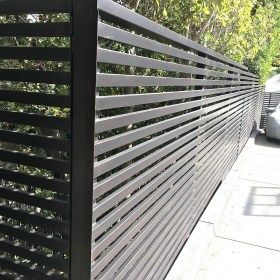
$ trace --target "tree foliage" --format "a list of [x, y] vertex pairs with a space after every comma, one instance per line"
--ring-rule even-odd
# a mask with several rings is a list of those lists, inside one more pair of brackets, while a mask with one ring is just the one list
[[170, 0], [125, 0], [120, 3], [135, 10], [139, 13], [187, 37], [219, 52], [235, 60], [248, 65], [256, 74], [260, 75], [261, 81], [264, 82], [269, 76], [272, 69], [272, 62], [275, 61], [279, 47], [279, 39], [280, 3], [276, 0]]

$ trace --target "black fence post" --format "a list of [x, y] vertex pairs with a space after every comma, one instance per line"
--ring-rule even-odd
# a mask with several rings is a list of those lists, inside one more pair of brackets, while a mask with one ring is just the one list
[[70, 266], [70, 279], [86, 280], [90, 279], [91, 264], [91, 239], [92, 217], [92, 200], [93, 178], [94, 140], [95, 96], [96, 74], [97, 29], [97, 1], [87, 0], [72, 0], [72, 108], [72, 142], [71, 209]]

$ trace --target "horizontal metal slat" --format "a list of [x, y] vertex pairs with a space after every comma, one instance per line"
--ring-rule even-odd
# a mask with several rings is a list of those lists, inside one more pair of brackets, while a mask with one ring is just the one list
[[[216, 153], [212, 153], [212, 156], [208, 158], [208, 159], [204, 165], [199, 169], [199, 173], [196, 178], [195, 184], [193, 186], [191, 203], [190, 204], [193, 202], [199, 201], [201, 194], [203, 197], [204, 193], [199, 191], [199, 187], [204, 187], [204, 191], [205, 190], [207, 186], [206, 182], [210, 180], [210, 181], [218, 183], [220, 180], [220, 176], [222, 176], [221, 169], [221, 165], [217, 163], [221, 163], [224, 162], [227, 157], [231, 155], [234, 150], [233, 146], [231, 149], [226, 150], [222, 147], [218, 147], [220, 148], [216, 149]], [[215, 174], [215, 170], [221, 174], [215, 176], [212, 174]]]
[[96, 110], [103, 110], [107, 109], [125, 107], [146, 104], [161, 102], [177, 100], [188, 98], [206, 97], [206, 96], [214, 94], [224, 94], [230, 92], [245, 90], [252, 88], [244, 86], [246, 87], [232, 87], [212, 89], [194, 90], [182, 91], [164, 92], [154, 93], [134, 94], [97, 96], [96, 99]]
[[20, 263], [10, 258], [5, 255], [1, 255], [3, 256], [0, 256], [0, 267], [4, 269], [4, 268], [18, 273], [32, 279], [53, 280], [61, 280], [65, 279], [64, 277], [57, 275], [58, 274], [44, 272], [44, 271], [37, 268], [35, 268], [28, 264], [22, 262]]
[[52, 13], [50, 12], [63, 13], [70, 12], [70, 4], [69, 0], [14, 0], [12, 1], [8, 0], [1, 0], [0, 5], [0, 14], [8, 14], [39, 13]]
[[49, 190], [60, 193], [69, 194], [70, 192], [70, 182], [54, 178], [49, 178], [43, 177], [33, 174], [27, 174], [13, 170], [8, 170], [6, 169], [1, 167], [0, 170], [0, 179], [13, 182], [30, 186], [38, 187], [44, 189]]
[[[124, 181], [130, 178], [142, 170], [143, 170], [164, 157], [169, 156], [160, 162], [159, 165], [165, 164], [165, 162], [171, 160], [171, 163], [175, 161], [177, 156], [185, 150], [181, 150], [176, 153], [171, 154], [172, 151], [180, 147], [181, 143], [177, 141], [173, 146], [169, 145], [158, 151], [149, 155], [141, 160], [138, 161], [124, 169], [116, 173], [102, 181], [95, 184], [94, 189], [96, 196], [100, 196], [101, 195], [113, 188]], [[188, 150], [188, 148], [193, 148], [196, 143], [195, 141], [190, 144], [185, 146], [186, 153]], [[151, 173], [154, 169], [150, 169]], [[197, 136], [197, 134], [194, 135]], [[168, 156], [170, 154], [172, 155]], [[156, 166], [153, 167], [156, 168]]]
[[17, 164], [31, 166], [43, 169], [51, 170], [59, 172], [70, 172], [70, 162], [71, 161], [52, 158], [45, 158], [34, 155], [28, 154], [23, 153], [15, 151], [9, 151], [2, 149], [0, 149], [0, 160], [7, 162], [15, 163]]
[[232, 93], [225, 95], [203, 99], [185, 102], [173, 105], [157, 107], [157, 108], [140, 111], [104, 118], [100, 118], [96, 120], [95, 125], [95, 132], [97, 133], [128, 125], [151, 119], [152, 119], [173, 113], [183, 112], [189, 109], [216, 102], [217, 101], [221, 101], [224, 99], [233, 97], [236, 95], [240, 95], [240, 91]]
[[205, 54], [214, 58], [218, 60], [234, 66], [240, 69], [247, 70], [248, 68], [222, 55], [199, 44], [189, 39], [154, 22], [114, 2], [109, 0], [98, 1], [98, 8], [101, 12], [105, 12], [107, 14], [122, 21], [124, 21], [132, 26], [134, 26], [143, 31], [147, 31], [149, 34], [153, 34], [157, 36], [178, 44], [182, 46], [190, 48], [194, 50]]
[[198, 162], [197, 164], [198, 168], [196, 175], [196, 179], [200, 178], [200, 177], [203, 172], [208, 170], [208, 166], [210, 162], [211, 163], [213, 158], [218, 156], [217, 155], [221, 149], [225, 149], [225, 144], [228, 131], [235, 125], [236, 127], [239, 126], [239, 122], [235, 122], [238, 121], [240, 116], [236, 115], [238, 116], [233, 117], [225, 127], [220, 127], [218, 131], [217, 131], [207, 139], [204, 139], [204, 142], [208, 142], [207, 146], [206, 143], [202, 149], [202, 147], [198, 149], [198, 154], [197, 158]]
[[254, 85], [254, 82], [240, 81], [215, 80], [181, 78], [165, 77], [151, 76], [129, 75], [111, 74], [97, 73], [97, 87], [122, 87], [151, 86], [161, 86], [165, 87], [176, 86], [220, 86], [249, 85]]
[[[182, 227], [186, 221], [185, 217], [188, 212], [189, 208], [186, 202], [184, 206], [184, 202], [182, 199], [178, 201], [180, 208], [176, 205], [171, 206], [170, 209], [174, 208], [178, 212], [172, 211], [173, 216], [168, 214], [164, 219], [160, 220], [154, 230], [151, 230], [149, 235], [147, 235], [146, 239], [143, 238], [141, 245], [138, 246], [133, 255], [132, 258], [137, 254], [138, 256], [139, 259], [133, 264], [134, 269], [128, 275], [128, 277], [135, 277], [135, 274], [137, 274], [137, 279], [149, 279], [144, 276], [148, 269], [151, 269], [154, 258], [152, 257], [160, 257], [158, 253], [160, 252], [161, 247], [167, 244], [172, 246], [172, 243], [176, 237], [176, 231], [178, 234], [178, 228]], [[130, 268], [126, 268], [124, 271], [126, 272]], [[117, 275], [123, 276], [125, 273]], [[121, 279], [121, 277], [116, 277], [116, 279]], [[129, 267], [133, 266], [131, 262]], [[146, 266], [142, 265], [146, 262]], [[146, 260], [151, 261], [147, 263]], [[143, 257], [143, 259], [139, 257], [139, 256]], [[99, 279], [104, 279], [103, 277]]]
[[[62, 48], [56, 47], [58, 48], [44, 47], [0, 47], [0, 59], [17, 59], [36, 60], [57, 61], [70, 61], [70, 55], [71, 53], [69, 48]], [[1, 3], [0, 1], [0, 7], [1, 5], [2, 1]], [[1, 7], [0, 10], [1, 12]]]
[[256, 76], [246, 71], [241, 70], [225, 64], [200, 56], [196, 55], [196, 54], [178, 49], [169, 45], [158, 42], [135, 34], [115, 27], [98, 21], [98, 36], [106, 39], [127, 44], [133, 46], [160, 53], [180, 58], [185, 60], [199, 63], [205, 65], [230, 71], [234, 73], [239, 73], [243, 75], [252, 77], [256, 77]]
[[190, 120], [200, 115], [204, 110], [203, 109], [196, 111], [187, 113], [184, 115], [165, 120], [161, 122], [158, 122], [154, 124], [148, 125], [142, 128], [131, 131], [115, 136], [105, 139], [98, 141], [96, 141], [95, 146], [96, 155], [104, 153], [113, 149], [135, 141], [143, 138], [147, 136], [152, 135], [163, 130], [174, 127], [175, 126], [188, 120]]
[[[193, 118], [198, 117], [203, 114], [208, 113], [221, 107], [227, 105], [228, 101], [225, 101], [218, 104], [207, 107], [193, 112], [189, 112], [181, 116], [176, 117], [159, 122], [155, 124], [150, 125], [137, 129], [115, 136], [99, 141], [96, 141], [95, 146], [95, 155], [99, 155], [107, 151], [112, 150], [116, 148], [124, 145], [153, 134], [171, 127], [189, 120]], [[242, 93], [249, 92], [251, 90], [242, 92]], [[233, 102], [234, 100], [229, 101]]]
[[[138, 162], [134, 163], [134, 165], [127, 168], [118, 173], [117, 173], [101, 182], [99, 182], [95, 188], [95, 192], [99, 194], [100, 191], [104, 192], [104, 191], [108, 190], [108, 187], [112, 187], [112, 188], [121, 182], [123, 178], [127, 179], [128, 178], [139, 171], [138, 167], [143, 166], [140, 168], [144, 168], [146, 167], [150, 164], [159, 159], [160, 157], [165, 155], [170, 150], [165, 150], [170, 146], [173, 151], [178, 148], [176, 143], [172, 143], [166, 147], [160, 151], [158, 151], [150, 156], [148, 156], [142, 160]], [[217, 113], [212, 114], [208, 115], [200, 120], [195, 121], [197, 122], [203, 122], [210, 119], [215, 117]], [[125, 175], [128, 173], [130, 175]], [[184, 137], [183, 140], [181, 141], [184, 141]], [[144, 166], [142, 165], [145, 164]]]
[[[137, 205], [141, 201], [146, 197], [153, 191], [157, 189], [159, 185], [165, 182], [164, 188], [159, 188], [159, 192], [161, 192], [166, 188], [171, 187], [164, 181], [170, 182], [175, 179], [177, 175], [176, 171], [180, 169], [185, 163], [191, 159], [187, 154], [180, 160], [171, 166], [152, 180], [152, 181], [144, 185], [144, 187], [120, 205], [114, 209], [95, 224], [92, 231], [93, 236], [97, 236], [104, 232], [108, 229], [117, 221], [126, 214]], [[185, 146], [188, 148], [194, 148], [194, 145], [191, 143]], [[141, 186], [141, 182], [138, 181], [137, 183]], [[190, 151], [187, 149], [186, 153]]]
[[[211, 159], [212, 158], [208, 159], [211, 160]], [[208, 173], [209, 175], [209, 172]]]
[[[134, 265], [134, 260], [136, 256], [134, 255], [131, 257], [133, 251], [139, 252], [138, 249], [145, 250], [145, 246], [142, 246], [141, 242], [149, 238], [148, 234], [152, 235], [160, 229], [156, 226], [161, 219], [168, 223], [169, 217], [173, 215], [176, 210], [181, 209], [180, 211], [184, 211], [187, 204], [182, 204], [182, 198], [186, 197], [188, 193], [188, 187], [192, 184], [192, 179], [189, 178], [190, 174], [187, 173], [181, 178], [184, 179], [181, 183], [176, 184], [176, 186], [167, 193], [160, 200], [155, 207], [151, 208], [146, 216], [142, 218], [142, 228], [138, 235], [133, 240], [133, 236], [126, 234], [125, 238], [132, 239], [133, 242], [132, 246], [128, 246], [122, 250], [118, 256], [111, 263], [110, 267], [106, 267], [104, 271], [96, 279], [103, 279], [107, 277], [113, 276], [119, 279], [125, 275], [119, 274], [114, 274], [115, 270], [119, 270], [120, 274], [123, 271], [118, 268], [129, 269], [127, 263], [131, 260], [129, 267]], [[182, 182], [186, 181], [189, 180], [184, 189]], [[135, 231], [138, 227], [134, 227], [131, 232]], [[156, 229], [151, 234], [151, 230], [154, 228]], [[173, 208], [172, 201], [175, 205]], [[156, 212], [157, 209], [160, 209], [160, 211]], [[122, 237], [122, 243], [124, 240]], [[93, 265], [93, 271], [95, 269]], [[177, 192], [174, 191], [176, 188]], [[131, 241], [129, 244], [131, 245]]]
[[[126, 260], [128, 256], [128, 252], [126, 251], [124, 252], [120, 255], [124, 255]], [[99, 279], [103, 279], [103, 277], [109, 277], [110, 273], [109, 276], [107, 273], [106, 276], [102, 273], [103, 274], [99, 277], [97, 278]], [[113, 262], [113, 265], [109, 265], [111, 266], [107, 269], [105, 270], [108, 271], [108, 269], [112, 269], [111, 268], [114, 264], [115, 263], [115, 259]], [[135, 248], [130, 252], [133, 252], [134, 257], [135, 255]], [[187, 205], [186, 203], [183, 205]], [[141, 247], [142, 249], [142, 246]], [[118, 257], [119, 259], [119, 256]]]
[[145, 68], [153, 69], [157, 69], [180, 73], [187, 73], [191, 74], [202, 75], [212, 77], [218, 77], [234, 79], [238, 79], [240, 77], [235, 74], [230, 74], [220, 71], [216, 71], [200, 68], [195, 67], [182, 64], [175, 63], [141, 56], [128, 54], [124, 53], [101, 48], [98, 48], [97, 56], [98, 62], [102, 63], [123, 65], [130, 66]]
[[33, 92], [14, 91], [10, 90], [0, 90], [0, 99], [1, 101], [5, 101], [19, 103], [26, 104], [39, 105], [43, 105], [56, 107], [69, 108], [71, 104], [70, 96], [53, 94], [48, 94]]
[[[225, 150], [225, 146], [227, 134], [227, 131], [223, 130], [221, 135], [218, 135], [213, 142], [215, 142], [216, 145], [211, 145], [212, 149], [207, 149], [207, 153], [206, 154], [206, 150], [203, 150], [200, 155], [200, 159], [198, 161], [198, 169], [196, 175], [196, 180], [198, 180], [203, 174], [203, 173], [207, 172], [209, 165], [219, 153], [220, 150], [223, 149]], [[219, 145], [222, 145], [222, 147], [219, 147]], [[237, 130], [233, 130], [236, 132], [237, 132]], [[236, 146], [235, 151], [237, 147], [238, 146]]]
[[[209, 155], [210, 156], [212, 152], [210, 148], [211, 146], [214, 150], [215, 149], [214, 144], [222, 137], [221, 135], [225, 136], [224, 135], [225, 131], [229, 128], [231, 124], [237, 121], [238, 121], [238, 126], [239, 124], [240, 117], [238, 113], [238, 111], [229, 118], [225, 118], [222, 122], [215, 125], [210, 129], [211, 133], [208, 133], [208, 131], [202, 135], [200, 139], [202, 142], [199, 146], [197, 151], [198, 155], [197, 154], [197, 159], [199, 163], [198, 165], [200, 165], [200, 163], [203, 163], [203, 159], [201, 160], [202, 157], [205, 156], [205, 161]], [[218, 149], [219, 145], [217, 145]], [[207, 152], [209, 153], [207, 156]]]
[[[130, 166], [123, 170], [119, 172], [114, 174], [110, 177], [98, 183], [95, 187], [95, 193], [100, 195], [108, 190], [108, 187], [112, 187], [112, 188], [123, 181], [123, 179], [126, 179], [140, 171], [142, 168], [146, 168], [147, 166], [166, 154], [167, 151], [167, 154], [169, 150], [168, 146], [172, 147], [171, 150], [175, 150], [177, 146], [173, 146], [177, 143], [172, 143], [160, 151], [158, 151], [155, 153], [137, 162], [132, 166]], [[205, 121], [210, 118], [211, 118], [211, 115], [214, 117], [218, 113], [214, 112], [216, 113], [207, 116], [205, 118], [201, 119], [201, 122]], [[184, 141], [184, 137], [182, 140], [181, 139], [179, 140]], [[130, 175], [125, 175], [128, 174]]]
[[[226, 166], [227, 160], [229, 158], [231, 158], [232, 152], [233, 150], [234, 152], [234, 148], [232, 148], [226, 151], [225, 152], [222, 148], [219, 153], [220, 155], [224, 153], [225, 153], [225, 156], [221, 157], [216, 157], [214, 161], [215, 165], [213, 163], [208, 166], [208, 168], [205, 168], [199, 179], [197, 180], [195, 186], [194, 184], [194, 189], [196, 189], [199, 187], [204, 186], [209, 187], [209, 183], [210, 181], [213, 185], [213, 182], [219, 183], [221, 179], [223, 174], [222, 171], [223, 170], [222, 166]], [[201, 198], [205, 197], [205, 194], [202, 192], [195, 192], [193, 197], [195, 204], [201, 205], [202, 200]], [[222, 165], [217, 164], [217, 162], [222, 163]], [[194, 212], [195, 208], [194, 208], [192, 212]], [[215, 174], [216, 176], [212, 175]]]
[[37, 232], [34, 230], [27, 230], [19, 226], [13, 226], [4, 222], [0, 221], [0, 231], [2, 234], [10, 236], [17, 239], [26, 241], [36, 245], [51, 249], [52, 250], [56, 252], [61, 252], [66, 253], [68, 252], [69, 242], [63, 239], [59, 239], [59, 238]]
[[211, 103], [238, 95], [240, 95], [240, 91], [232, 94], [220, 96], [221, 97], [216, 97], [185, 102], [173, 105], [158, 107], [153, 109], [149, 109], [115, 116], [104, 118], [99, 118], [96, 122], [95, 128], [95, 132], [97, 133], [108, 130], [139, 122], [149, 120], [169, 114], [181, 112], [197, 107]]
[[196, 127], [204, 121], [200, 119], [200, 120], [192, 122], [170, 131], [163, 134], [157, 137], [151, 139], [145, 142], [115, 155], [98, 162], [95, 165], [95, 172], [96, 176], [107, 171], [127, 162], [146, 152], [159, 146], [166, 142], [170, 141], [174, 138], [178, 138], [182, 134], [183, 134]]
[[5, 199], [17, 202], [44, 209], [56, 212], [57, 214], [68, 215], [69, 215], [69, 202], [61, 200], [54, 198], [43, 198], [35, 195], [35, 193], [31, 193], [18, 190], [14, 188], [13, 189], [9, 189], [1, 186], [0, 189], [0, 198]]
[[71, 32], [70, 29], [70, 23], [64, 23], [60, 22], [62, 23], [10, 23], [0, 24], [0, 36], [3, 37], [70, 37]]
[[23, 133], [19, 132], [0, 129], [0, 141], [18, 144], [31, 146], [34, 147], [39, 147], [45, 149], [49, 149], [53, 150], [70, 152], [70, 141], [66, 139], [59, 138], [34, 134]]
[[0, 204], [0, 215], [6, 217], [16, 220], [24, 224], [29, 224], [41, 227], [42, 228], [52, 230], [59, 233], [66, 235], [64, 236], [69, 236], [69, 224], [70, 223], [50, 217], [45, 217], [34, 212], [29, 212], [25, 210], [15, 207], [8, 206], [4, 203]]
[[[217, 149], [218, 145], [217, 143], [223, 142], [224, 147], [226, 148], [230, 147], [232, 143], [227, 142], [233, 137], [238, 140], [240, 125], [240, 114], [233, 118], [230, 122], [230, 124], [226, 127], [225, 131], [221, 128], [220, 127], [221, 135], [220, 132], [216, 134], [205, 139], [204, 140], [207, 144], [203, 145], [203, 147], [199, 148], [198, 160], [198, 164], [201, 168], [205, 162], [212, 154], [212, 150], [213, 150]], [[236, 133], [235, 135], [231, 135], [232, 132]], [[235, 146], [237, 146], [237, 142], [234, 142]]]
[[20, 124], [29, 125], [37, 127], [49, 128], [65, 130], [70, 130], [70, 125], [71, 123], [69, 118], [63, 118], [51, 116], [40, 115], [32, 113], [26, 113], [18, 112], [6, 111], [0, 110], [0, 121], [2, 122], [6, 122], [16, 124]]
[[[154, 242], [159, 246], [154, 249], [154, 255], [149, 254], [149, 257], [146, 258], [147, 254], [140, 260], [142, 264], [143, 269], [139, 273], [139, 279], [162, 279], [160, 278], [152, 278], [157, 276], [163, 270], [170, 266], [172, 263], [170, 260], [171, 257], [175, 258], [176, 254], [172, 254], [178, 247], [178, 251], [179, 249], [178, 244], [182, 243], [179, 239], [186, 240], [192, 228], [197, 220], [198, 216], [197, 214], [195, 221], [191, 227], [191, 223], [192, 219], [190, 215], [182, 215], [181, 221], [183, 222], [177, 221], [173, 228], [169, 227], [169, 232], [164, 239], [163, 237], [163, 242], [160, 243], [161, 238], [158, 237]], [[209, 197], [212, 192], [208, 191], [204, 197]], [[185, 210], [185, 213], [194, 213], [191, 211]], [[143, 264], [146, 260], [150, 263], [146, 265]], [[181, 238], [178, 237], [178, 232], [181, 236]], [[195, 204], [191, 207], [195, 207], [197, 204]], [[216, 176], [217, 172], [212, 175]], [[167, 259], [164, 257], [168, 255]], [[137, 271], [140, 270], [139, 266]], [[191, 210], [190, 206], [188, 209]], [[167, 232], [166, 228], [164, 231]], [[181, 228], [181, 230], [177, 229]]]
[[183, 126], [178, 129], [175, 129], [171, 131], [149, 140], [143, 143], [133, 147], [131, 149], [124, 151], [106, 159], [95, 164], [95, 169], [96, 176], [106, 172], [119, 166], [141, 155], [161, 146], [161, 145], [174, 139], [174, 142], [178, 138], [183, 134], [186, 133], [192, 129], [196, 128], [199, 124], [199, 119], [197, 122], [193, 122]]
[[245, 80], [250, 81], [254, 81], [259, 82], [259, 78], [248, 77], [246, 74], [241, 74], [240, 76], [240, 80], [244, 80], [245, 82]]
[[[194, 226], [187, 223], [186, 224], [182, 224], [182, 229], [176, 233], [176, 240], [172, 240], [173, 242], [176, 241], [174, 245], [171, 243], [173, 245], [169, 252], [168, 257], [164, 259], [164, 261], [155, 275], [151, 277], [159, 277], [156, 279], [165, 279], [170, 269], [170, 265], [175, 261], [180, 251], [183, 247], [192, 231], [192, 230]], [[186, 234], [181, 234], [184, 233]]]
[[116, 128], [125, 126], [128, 124], [137, 123], [143, 121], [150, 120], [159, 117], [188, 110], [188, 109], [196, 107], [203, 105], [203, 100], [197, 100], [195, 101], [185, 102], [178, 104], [168, 106], [158, 107], [153, 109], [149, 109], [141, 111], [138, 111], [126, 114], [119, 115], [106, 118], [100, 118], [96, 120], [95, 124], [95, 132], [97, 133], [109, 130]]
[[[115, 256], [119, 254], [122, 249], [128, 244], [127, 241], [132, 239], [139, 230], [152, 219], [158, 212], [162, 215], [165, 211], [159, 211], [166, 203], [166, 199], [162, 199], [159, 197], [170, 198], [174, 195], [176, 190], [182, 186], [182, 183], [189, 181], [191, 184], [191, 178], [194, 173], [194, 168], [189, 169], [189, 167], [185, 170], [181, 170], [174, 175], [169, 181], [174, 183], [181, 178], [181, 184], [177, 182], [177, 185], [170, 188], [164, 193], [159, 189], [148, 198], [145, 204], [149, 203], [149, 200], [153, 202], [150, 209], [144, 216], [137, 220], [137, 223], [133, 224], [133, 228], [127, 231], [126, 231], [125, 235], [120, 236], [116, 241], [118, 241], [110, 247], [110, 251], [105, 252], [105, 254], [96, 260], [93, 264], [93, 275], [95, 276], [102, 271], [105, 267], [107, 262], [113, 261], [113, 263], [119, 259], [117, 258], [113, 260]], [[121, 254], [123, 262], [124, 260], [124, 256], [128, 256], [126, 251]], [[115, 265], [110, 265], [109, 270], [116, 269]], [[193, 160], [190, 166], [194, 166]], [[156, 205], [153, 203], [157, 201]], [[102, 279], [104, 277], [98, 277]], [[160, 195], [160, 197], [156, 196]], [[145, 208], [148, 209], [148, 207]]]
[[[175, 219], [187, 210], [187, 204], [183, 202], [185, 201], [189, 195], [189, 188], [194, 180], [190, 180], [183, 184], [186, 178], [182, 176], [182, 180], [173, 187], [178, 191], [171, 190], [161, 205], [163, 207], [156, 214], [142, 229], [138, 235], [133, 241], [133, 244], [127, 249], [125, 249], [114, 263], [115, 268], [121, 264], [121, 269], [113, 276], [117, 279], [115, 280], [123, 278], [130, 269], [134, 266], [141, 255], [147, 248], [148, 241], [153, 238], [171, 221]], [[113, 273], [113, 271], [109, 268], [102, 273], [101, 279], [105, 276], [111, 275], [107, 273]], [[130, 257], [125, 260], [123, 257], [126, 255]], [[133, 250], [136, 254], [131, 254]]]
[[125, 180], [136, 174], [164, 157], [170, 154], [183, 145], [197, 136], [199, 132], [197, 129], [189, 134], [167, 145], [160, 150], [156, 151], [144, 158], [138, 161], [124, 169], [116, 173], [100, 182], [99, 182], [93, 187], [97, 193], [102, 192], [102, 193], [110, 186], [115, 186]]
[[50, 84], [65, 85], [69, 85], [71, 82], [70, 73], [66, 72], [44, 71], [34, 70], [30, 70], [8, 69], [0, 69], [0, 80], [7, 81], [25, 82], [36, 83], [45, 83]]
[[[220, 135], [221, 131], [222, 131], [226, 130], [232, 123], [233, 122], [238, 122], [238, 125], [240, 125], [240, 109], [235, 112], [227, 115], [229, 116], [224, 116], [222, 115], [221, 121], [219, 120], [212, 123], [208, 130], [204, 127], [203, 126], [204, 133], [200, 135], [200, 138], [201, 142], [198, 148], [198, 153], [203, 149], [204, 149], [206, 145], [214, 141], [215, 137]], [[200, 154], [198, 154], [198, 159], [200, 159]]]
[[187, 223], [182, 231], [183, 232], [186, 234], [184, 235], [181, 234], [181, 238], [176, 238], [177, 242], [176, 241], [176, 245], [172, 246], [172, 250], [170, 250], [168, 256], [160, 266], [160, 268], [155, 275], [151, 277], [159, 277], [156, 279], [163, 279], [167, 276], [169, 269], [170, 271], [170, 265], [169, 267], [168, 263], [172, 264], [175, 260], [183, 246], [187, 240], [189, 235], [192, 231], [193, 228], [196, 223], [194, 222], [190, 223]]
[[[182, 241], [183, 239], [184, 243], [191, 232], [190, 228], [185, 220], [183, 220], [180, 224], [180, 228], [178, 229], [177, 227], [172, 229], [173, 230], [171, 231], [176, 230], [176, 231], [173, 236], [168, 245], [167, 245], [165, 250], [169, 250], [169, 252], [166, 258], [164, 259], [163, 266], [160, 266], [157, 272], [155, 277], [159, 277], [157, 278], [152, 278], [155, 279], [165, 279], [166, 274], [161, 275], [162, 270], [164, 270], [168, 268], [168, 270], [170, 269], [170, 265], [172, 261], [169, 260], [173, 258], [174, 252]], [[180, 248], [183, 248], [183, 243], [182, 245]], [[175, 260], [176, 259], [174, 258], [173, 262]]]
[[[132, 225], [135, 227], [126, 232], [125, 240], [129, 240], [132, 236], [133, 237], [136, 232], [151, 219], [152, 219], [155, 214], [159, 213], [159, 210], [165, 205], [167, 200], [171, 198], [175, 195], [177, 196], [176, 191], [182, 186], [182, 182], [179, 186], [178, 184], [174, 185], [172, 189], [168, 191], [156, 201], [156, 203], [150, 208], [147, 207], [148, 211], [144, 214], [146, 215], [140, 217], [137, 224]], [[119, 237], [123, 231], [123, 230], [133, 224], [132, 218], [137, 214], [136, 210], [135, 213], [129, 213], [128, 217], [127, 217], [118, 224], [113, 231], [114, 234], [108, 234], [104, 236], [96, 242], [93, 246], [93, 251], [92, 251], [95, 256], [99, 254], [113, 242], [119, 239]], [[195, 161], [194, 157], [193, 159], [194, 154], [193, 152], [189, 159], [185, 159], [185, 166], [183, 162], [182, 165], [185, 170], [179, 170], [175, 175], [176, 178], [182, 178], [189, 183], [191, 182], [190, 178], [192, 177], [195, 171], [194, 169]], [[148, 201], [152, 199], [152, 196], [144, 203], [150, 205]], [[121, 236], [122, 242], [125, 241]], [[112, 229], [109, 230], [112, 232]]]
[[[6, 271], [2, 271], [4, 270], [0, 271], [0, 275], [1, 279], [6, 280], [14, 280], [14, 278], [15, 277], [11, 276], [11, 274]], [[18, 277], [19, 280], [20, 280], [24, 279], [22, 277]]]
[[[168, 250], [170, 251], [168, 252], [169, 258], [165, 258], [164, 262], [157, 266], [161, 269], [158, 269], [157, 273], [151, 276], [153, 280], [154, 279], [163, 279], [166, 275], [170, 267], [166, 264], [169, 262], [171, 264], [178, 254], [188, 237], [188, 234], [191, 233], [192, 230], [197, 220], [201, 214], [201, 212], [194, 216], [194, 218], [192, 220], [188, 221], [188, 224], [186, 228], [188, 228], [188, 230], [184, 230], [184, 234], [185, 233], [181, 241], [178, 239], [180, 242], [176, 243], [179, 245], [175, 246], [172, 246], [173, 250]], [[212, 193], [208, 193], [205, 199], [207, 201], [211, 197]], [[229, 160], [229, 164], [231, 164], [230, 162]], [[172, 251], [173, 251], [175, 252], [173, 253]]]
[[66, 272], [68, 271], [68, 263], [66, 259], [49, 254], [47, 255], [40, 251], [36, 249], [34, 249], [30, 250], [30, 247], [27, 247], [22, 244], [18, 242], [12, 242], [4, 238], [0, 238], [0, 250], [8, 253], [14, 255], [29, 259], [30, 260], [36, 263], [55, 269]]
[[[98, 217], [116, 204], [120, 202], [135, 190], [146, 182], [151, 179], [157, 174], [161, 172], [172, 163], [179, 158], [178, 154], [183, 155], [183, 152], [187, 152], [189, 150], [188, 149], [184, 147], [185, 148], [178, 151], [177, 151], [172, 155], [171, 155], [167, 158], [161, 160], [160, 164], [159, 164], [155, 166], [151, 167], [149, 171], [145, 173], [140, 175], [136, 178], [120, 189], [114, 192], [105, 198], [97, 204], [94, 208], [93, 212], [96, 217]], [[147, 177], [146, 173], [151, 175]], [[174, 142], [176, 141], [175, 139]], [[186, 142], [187, 143], [187, 139]]]

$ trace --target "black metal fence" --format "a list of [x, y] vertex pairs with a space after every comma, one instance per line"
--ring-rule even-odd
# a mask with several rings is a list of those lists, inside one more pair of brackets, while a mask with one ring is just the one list
[[[71, 129], [70, 109], [71, 103], [70, 91], [71, 83], [71, 74], [67, 66], [61, 68], [60, 64], [70, 64], [70, 46], [69, 39], [71, 34], [70, 19], [70, 3], [66, 1], [13, 1], [0, 1], [1, 22], [0, 27], [0, 57], [1, 61], [0, 78], [0, 98], [1, 102], [0, 117], [0, 177], [1, 181], [0, 192], [0, 213], [1, 217], [0, 228], [1, 237], [0, 242], [1, 258], [0, 256], [1, 279], [46, 279], [63, 279], [69, 270], [70, 203], [71, 143], [69, 136]], [[48, 14], [58, 15], [65, 14], [65, 22], [50, 16], [48, 22], [44, 23], [34, 14], [41, 14], [41, 18]], [[65, 40], [66, 48], [57, 48], [55, 41], [59, 44]], [[27, 13], [29, 22], [22, 20]]]
[[276, 107], [280, 102], [280, 93], [275, 92], [269, 93], [271, 92], [265, 92], [264, 96], [263, 105], [261, 113], [261, 117], [260, 126], [263, 130], [264, 129], [266, 128], [266, 121], [267, 117], [266, 110], [267, 108]]
[[4, 279], [163, 279], [214, 192], [227, 173], [245, 144], [253, 128], [259, 125], [263, 91], [256, 76], [248, 72], [247, 68], [221, 55], [108, 0], [91, 1], [49, 0], [2, 0], [0, 4], [0, 58], [2, 62], [0, 72], [0, 201], [0, 277]]

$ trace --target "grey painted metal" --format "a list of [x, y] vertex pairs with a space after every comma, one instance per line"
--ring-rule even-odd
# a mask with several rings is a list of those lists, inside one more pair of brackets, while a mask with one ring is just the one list
[[121, 22], [123, 21], [128, 25], [133, 26], [147, 32], [148, 34], [152, 34], [157, 36], [157, 38], [161, 38], [169, 40], [176, 44], [182, 45], [189, 48], [217, 59], [228, 64], [232, 64], [237, 68], [248, 70], [246, 67], [236, 62], [225, 57], [220, 54], [182, 36], [164, 27], [159, 25], [136, 13], [130, 11], [128, 14], [127, 9], [109, 0], [104, 0], [102, 1], [98, 1], [98, 9], [102, 12], [116, 18]]
[[199, 56], [191, 52], [187, 52], [169, 45], [163, 44], [156, 40], [152, 40], [124, 30], [115, 27], [104, 23], [100, 22], [98, 32], [99, 37], [123, 43], [156, 52], [180, 58], [189, 61], [191, 61], [209, 66], [234, 72], [235, 73], [239, 73], [245, 76], [246, 78], [251, 77], [255, 80], [257, 80], [255, 75], [252, 74], [219, 62], [202, 57], [204, 56]]
[[184, 78], [163, 77], [153, 76], [124, 75], [114, 74], [97, 73], [97, 87], [126, 87], [147, 86], [145, 87], [154, 86], [160, 86], [164, 87], [173, 86], [216, 86], [247, 85], [253, 85], [257, 82], [238, 81], [232, 80], [234, 81], [212, 80], [200, 80]]
[[0, 4], [0, 8], [1, 14], [8, 14], [6, 15], [14, 14], [35, 13], [65, 13], [70, 12], [70, 4], [68, 0], [55, 0], [57, 1], [49, 0], [15, 0], [11, 1], [7, 0], [2, 0]]
[[[93, 205], [94, 222], [92, 228], [92, 270], [91, 279], [163, 279], [179, 251], [213, 193], [241, 151], [259, 117], [262, 87], [258, 84], [258, 79], [245, 68], [195, 43], [112, 2], [107, 0], [97, 2], [101, 17], [98, 23], [99, 46], [96, 56], [101, 69], [97, 76], [97, 86], [99, 94], [96, 98], [95, 140], [94, 191], [96, 199]], [[134, 67], [134, 73], [128, 75], [127, 67]], [[131, 90], [128, 95], [123, 93], [128, 86]], [[122, 48], [117, 50], [117, 43], [122, 44]], [[168, 55], [168, 62], [162, 55]], [[131, 54], [129, 48], [135, 48]]]

